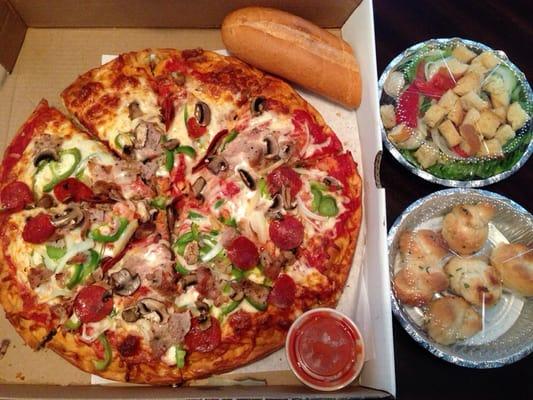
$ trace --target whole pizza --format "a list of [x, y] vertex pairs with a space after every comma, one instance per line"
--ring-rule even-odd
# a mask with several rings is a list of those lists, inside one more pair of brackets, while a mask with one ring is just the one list
[[232, 58], [201, 50], [152, 49], [124, 54], [80, 77], [60, 94], [75, 123], [42, 100], [7, 148], [1, 168], [0, 261], [0, 298], [7, 317], [28, 345], [35, 349], [48, 347], [82, 370], [113, 380], [151, 384], [177, 383], [234, 369], [281, 348], [291, 323], [304, 311], [315, 306], [334, 306], [342, 292], [350, 268], [361, 222], [361, 181], [353, 158], [319, 114], [284, 82]]

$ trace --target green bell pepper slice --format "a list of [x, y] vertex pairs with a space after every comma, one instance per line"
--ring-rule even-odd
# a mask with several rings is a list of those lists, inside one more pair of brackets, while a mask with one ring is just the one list
[[84, 282], [87, 277], [96, 269], [100, 261], [100, 257], [99, 253], [94, 250], [90, 249], [89, 252], [89, 257], [85, 262], [82, 267], [82, 270], [80, 276], [80, 282]]
[[165, 150], [165, 169], [170, 172], [172, 169], [174, 165], [174, 151], [170, 150]]
[[316, 188], [312, 187], [311, 188], [311, 192], [313, 196], [313, 198], [311, 206], [312, 211], [317, 212], [319, 208], [321, 200], [322, 200], [322, 194], [320, 190]]
[[104, 348], [104, 358], [102, 359], [97, 360], [93, 360], [93, 364], [95, 368], [95, 369], [100, 371], [104, 370], [108, 367], [111, 362], [112, 358], [112, 350], [110, 345], [104, 332], [98, 336], [98, 339]]
[[175, 270], [181, 275], [187, 275], [191, 272], [183, 266], [178, 262], [177, 262], [175, 266]]
[[191, 231], [185, 233], [179, 237], [177, 239], [173, 246], [178, 253], [179, 254], [183, 256], [187, 244], [195, 240], [198, 240], [199, 235], [198, 234], [198, 229], [197, 225], [193, 223], [191, 226]]
[[130, 146], [134, 143], [132, 143], [132, 139], [130, 135], [126, 133], [120, 133], [115, 136], [114, 143], [117, 148], [121, 150], [123, 150], [125, 146]]
[[213, 209], [217, 209], [219, 208], [224, 204], [225, 200], [226, 199], [220, 199], [215, 202], [213, 207], [215, 208]]
[[63, 326], [68, 330], [74, 330], [78, 329], [81, 325], [81, 320], [74, 321], [70, 319], [66, 321]]
[[231, 274], [234, 279], [238, 281], [239, 281], [243, 279], [245, 275], [243, 271], [240, 269], [236, 267], [232, 267]]
[[101, 233], [100, 228], [93, 229], [90, 233], [90, 237], [97, 242], [104, 243], [109, 243], [117, 241], [121, 236], [124, 232], [129, 224], [129, 220], [123, 217], [119, 217], [119, 224], [118, 229], [114, 233], [110, 235], [106, 235]]
[[230, 313], [236, 309], [239, 306], [240, 302], [241, 301], [230, 301], [232, 302], [225, 306], [221, 309], [223, 315], [226, 315]]
[[196, 156], [196, 152], [193, 147], [189, 146], [179, 146], [173, 151], [176, 153], [181, 153], [186, 155], [190, 157], [191, 158], [195, 158]]
[[262, 302], [257, 302], [254, 300], [247, 296], [244, 298], [256, 309], [260, 311], [262, 311], [266, 310], [267, 306], [267, 302], [266, 301], [261, 303]]
[[185, 364], [185, 359], [187, 352], [179, 346], [176, 346], [176, 356], [175, 354], [176, 360], [176, 366], [179, 368], [183, 368]]
[[[53, 177], [52, 181], [47, 184], [43, 187], [43, 192], [50, 192], [54, 188], [56, 184], [70, 176], [75, 170], [81, 160], [81, 153], [79, 149], [75, 148], [59, 151], [59, 161], [52, 161], [49, 163], [50, 167]], [[61, 164], [61, 160], [65, 155], [69, 155], [73, 157], [73, 163], [63, 172], [58, 174], [57, 170], [59, 165]]]
[[72, 266], [73, 271], [71, 276], [69, 280], [66, 285], [66, 287], [70, 290], [74, 288], [80, 281], [81, 273], [83, 268], [83, 264], [76, 264]]
[[150, 201], [150, 205], [156, 208], [161, 210], [165, 210], [167, 206], [168, 200], [168, 198], [164, 196], [157, 196], [157, 197]]
[[46, 252], [49, 258], [53, 260], [57, 260], [63, 257], [66, 253], [66, 248], [57, 247], [49, 245], [46, 245]]
[[330, 217], [336, 216], [339, 212], [338, 207], [336, 201], [333, 197], [329, 196], [323, 196], [320, 202], [318, 209], [319, 214], [323, 216]]

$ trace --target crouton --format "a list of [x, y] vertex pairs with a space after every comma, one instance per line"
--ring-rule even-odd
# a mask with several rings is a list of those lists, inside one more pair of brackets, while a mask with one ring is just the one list
[[464, 112], [461, 103], [459, 99], [457, 99], [454, 104], [454, 105], [448, 114], [448, 119], [452, 122], [457, 126], [461, 125], [463, 121], [464, 116]]
[[472, 74], [477, 76], [481, 79], [488, 70], [487, 69], [481, 62], [482, 61], [478, 61], [469, 65], [466, 74]]
[[507, 108], [502, 106], [500, 107], [495, 108], [492, 110], [495, 115], [497, 115], [501, 122], [502, 123], [506, 122]]
[[385, 128], [388, 129], [393, 128], [396, 124], [396, 119], [395, 110], [393, 105], [382, 105], [380, 108], [380, 112], [382, 121]]
[[463, 109], [468, 110], [474, 108], [480, 111], [489, 108], [489, 103], [483, 99], [473, 91], [471, 91], [460, 98]]
[[438, 105], [442, 107], [448, 112], [453, 108], [458, 97], [452, 90], [448, 90], [438, 101]]
[[503, 154], [501, 143], [496, 139], [491, 139], [482, 142], [479, 150], [476, 155], [482, 157], [486, 156], [491, 157], [501, 157]]
[[460, 143], [460, 147], [464, 152], [470, 156], [475, 155], [479, 151], [482, 139], [481, 139], [476, 131], [474, 126], [469, 124], [464, 124], [460, 126], [460, 133], [464, 140]]
[[412, 130], [403, 123], [400, 124], [396, 126], [389, 132], [388, 137], [391, 141], [395, 143], [399, 143], [407, 140], [411, 136]]
[[484, 110], [480, 113], [480, 117], [476, 123], [476, 130], [484, 136], [484, 137], [489, 139], [494, 137], [496, 133], [497, 128], [500, 126], [501, 122], [500, 118], [496, 114], [489, 110]]
[[457, 83], [453, 90], [457, 95], [462, 96], [466, 94], [471, 91], [478, 92], [480, 89], [480, 76], [474, 73], [468, 73], [462, 77]]
[[480, 119], [480, 114], [478, 110], [474, 108], [471, 108], [466, 114], [462, 122], [462, 124], [467, 124], [475, 126], [476, 122]]
[[452, 52], [452, 56], [461, 62], [466, 63], [470, 62], [475, 56], [476, 58], [476, 53], [469, 49], [464, 45], [463, 44], [459, 44], [454, 48]]
[[462, 139], [459, 133], [452, 122], [448, 119], [439, 125], [438, 129], [440, 133], [444, 136], [449, 146], [449, 147], [453, 147], [459, 144]]
[[414, 156], [421, 166], [425, 169], [430, 167], [436, 164], [439, 158], [439, 150], [433, 143], [427, 142], [422, 144], [414, 154]]
[[461, 63], [461, 62], [454, 58], [452, 58], [448, 60], [446, 64], [448, 69], [455, 78], [462, 77], [460, 76], [464, 75], [468, 68], [468, 64]]
[[490, 98], [492, 103], [495, 108], [500, 107], [508, 108], [510, 101], [510, 96], [507, 91], [504, 90], [504, 91], [496, 93], [492, 93], [490, 94]]
[[425, 114], [423, 119], [426, 123], [426, 124], [432, 128], [438, 125], [446, 115], [447, 114], [446, 109], [445, 109], [437, 104], [434, 104], [427, 110]]
[[495, 137], [501, 144], [502, 146], [506, 144], [507, 142], [515, 137], [515, 132], [510, 125], [506, 124], [500, 126], [496, 132]]
[[518, 102], [515, 102], [509, 106], [507, 113], [507, 119], [511, 126], [514, 131], [516, 131], [525, 125], [529, 118], [528, 114], [524, 111]]
[[475, 58], [479, 58], [483, 66], [489, 70], [492, 69], [497, 66], [501, 62], [499, 58], [492, 52], [488, 51], [484, 51], [477, 57]]

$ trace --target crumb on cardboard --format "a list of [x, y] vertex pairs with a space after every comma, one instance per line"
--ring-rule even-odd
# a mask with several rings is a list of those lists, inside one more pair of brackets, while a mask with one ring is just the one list
[[3, 339], [0, 344], [0, 360], [4, 357], [7, 351], [10, 344], [10, 340], [8, 339]]
[[16, 377], [16, 378], [21, 380], [24, 381], [25, 379], [25, 377], [22, 372], [17, 372]]

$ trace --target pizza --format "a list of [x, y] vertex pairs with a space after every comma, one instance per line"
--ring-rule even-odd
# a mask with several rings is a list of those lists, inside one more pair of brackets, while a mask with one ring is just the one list
[[334, 307], [342, 292], [349, 273], [361, 223], [362, 184], [354, 160], [316, 110], [306, 102], [286, 83], [232, 58], [202, 50], [150, 49], [126, 54], [79, 77], [60, 94], [72, 120], [43, 100], [18, 132], [6, 151], [0, 170], [0, 297], [6, 316], [28, 345], [35, 349], [48, 347], [82, 370], [118, 381], [155, 384], [175, 384], [227, 371], [261, 358], [283, 346], [288, 328], [301, 313], [316, 306]]

